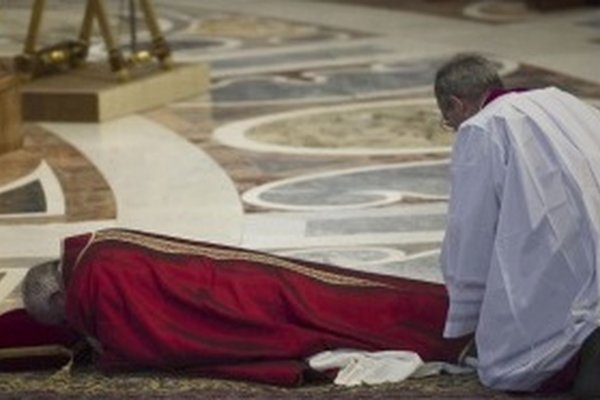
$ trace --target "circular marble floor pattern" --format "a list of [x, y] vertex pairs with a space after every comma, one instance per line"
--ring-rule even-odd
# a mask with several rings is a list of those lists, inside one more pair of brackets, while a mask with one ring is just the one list
[[453, 140], [453, 134], [441, 128], [439, 115], [433, 99], [412, 99], [380, 102], [374, 102], [304, 109], [246, 119], [223, 125], [215, 130], [214, 135], [215, 139], [226, 145], [244, 150], [290, 154], [317, 155], [400, 154], [449, 153]]
[[426, 200], [445, 201], [449, 192], [448, 173], [448, 160], [432, 161], [381, 165], [312, 174], [268, 183], [254, 188], [243, 193], [242, 197], [245, 202], [266, 209], [297, 211], [321, 211], [331, 209], [359, 209], [384, 206], [398, 203], [408, 196]]

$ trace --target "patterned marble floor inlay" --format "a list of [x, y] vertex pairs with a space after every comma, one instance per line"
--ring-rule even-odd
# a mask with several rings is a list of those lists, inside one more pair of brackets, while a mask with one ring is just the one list
[[345, 4], [357, 4], [366, 7], [377, 7], [395, 10], [401, 10], [426, 13], [436, 15], [458, 18], [465, 18], [480, 22], [497, 24], [498, 23], [510, 23], [519, 22], [535, 14], [531, 9], [526, 1], [522, 0], [465, 0], [443, 1], [419, 0], [312, 0], [316, 1], [335, 2]]
[[427, 62], [420, 64], [422, 68], [406, 69], [399, 65], [373, 65], [335, 70], [314, 70], [302, 71], [298, 74], [290, 74], [271, 77], [254, 77], [238, 78], [216, 83], [212, 91], [212, 100], [219, 104], [254, 103], [267, 103], [321, 101], [332, 101], [349, 100], [395, 94], [405, 90], [423, 88], [429, 85], [437, 67], [441, 64], [442, 60], [435, 62]]
[[409, 163], [375, 166], [310, 175], [268, 184], [254, 188], [243, 195], [244, 201], [265, 208], [285, 210], [319, 210], [328, 209], [377, 207], [397, 203], [408, 197], [415, 197], [425, 199], [446, 199], [449, 192], [448, 181], [448, 161]]
[[579, 21], [578, 24], [596, 29], [600, 30], [600, 12], [596, 11], [597, 12], [591, 11], [590, 10], [589, 16], [584, 19]]
[[308, 155], [315, 154], [349, 155], [354, 154], [402, 154], [439, 152], [448, 154], [453, 141], [453, 134], [441, 128], [439, 113], [432, 99], [360, 103], [341, 106], [306, 109], [243, 120], [223, 125], [215, 131], [215, 138], [225, 145], [253, 151], [291, 153]]
[[[140, 229], [154, 230], [191, 237], [210, 237], [228, 242], [237, 240], [239, 236], [239, 218], [240, 208], [235, 191], [225, 174], [202, 153], [197, 151], [194, 146], [169, 130], [146, 119], [136, 116], [131, 116], [101, 124], [74, 124], [46, 123], [44, 126], [85, 154], [102, 172], [111, 184], [118, 210], [116, 221], [122, 225]], [[224, 221], [219, 224], [220, 229], [207, 232], [203, 230], [202, 224], [219, 217]], [[193, 207], [201, 201], [203, 206]]]
[[439, 251], [435, 250], [423, 252], [408, 256], [402, 251], [396, 248], [366, 247], [338, 248], [318, 248], [310, 250], [285, 251], [277, 252], [278, 254], [315, 262], [331, 264], [355, 270], [372, 272], [381, 274], [439, 283], [444, 282], [438, 265]]
[[83, 153], [58, 136], [39, 125], [27, 129], [26, 144], [24, 150], [38, 160], [43, 176], [42, 182], [45, 190], [49, 213], [62, 216], [57, 220], [72, 222], [114, 218], [116, 214], [116, 206], [114, 196], [109, 184], [101, 172]]
[[41, 183], [38, 180], [24, 185], [18, 188], [13, 189], [0, 193], [0, 217], [4, 214], [15, 214], [36, 212], [40, 213], [46, 211], [46, 204], [44, 194]]
[[8, 310], [14, 308], [21, 306], [20, 293], [19, 292], [20, 283], [24, 277], [27, 271], [27, 268], [4, 268], [0, 267], [0, 313]]
[[[271, 104], [284, 102], [337, 101], [344, 100], [348, 101], [401, 94], [405, 92], [430, 89], [436, 70], [446, 61], [448, 57], [436, 57], [427, 59], [374, 63], [334, 69], [308, 69], [271, 76], [252, 76], [227, 79], [215, 82], [212, 91], [212, 100], [218, 104]], [[517, 66], [513, 63], [499, 61], [502, 73], [513, 71]]]
[[589, 16], [582, 20], [578, 21], [578, 25], [584, 26], [592, 29], [595, 31], [595, 35], [591, 40], [592, 43], [600, 44], [600, 36], [597, 34], [600, 30], [600, 11], [590, 11]]
[[369, 233], [404, 232], [435, 231], [444, 231], [446, 224], [446, 214], [439, 214], [437, 215], [401, 215], [363, 218], [359, 217], [353, 218], [347, 218], [343, 220], [335, 219], [319, 219], [308, 221], [307, 226], [306, 235], [312, 236], [351, 235]]
[[[443, 235], [447, 210], [445, 202], [417, 203], [393, 205], [384, 207], [357, 209], [331, 208], [326, 210], [311, 211], [259, 212], [249, 214], [246, 218], [243, 243], [247, 246], [272, 251], [295, 249], [309, 250], [316, 247], [345, 248], [346, 250], [367, 245], [386, 246], [401, 246], [406, 253], [414, 253], [436, 249]], [[387, 219], [394, 220], [399, 224], [387, 224], [381, 228], [381, 223]]]
[[333, 36], [344, 37], [352, 35], [348, 30], [344, 32], [311, 24], [304, 24], [293, 21], [238, 14], [215, 13], [204, 18], [200, 18], [191, 31], [201, 36], [214, 37], [226, 37], [255, 43], [259, 42], [272, 44], [293, 43], [327, 39]]
[[389, 49], [370, 45], [357, 45], [353, 46], [343, 46], [300, 50], [295, 48], [290, 51], [271, 53], [259, 55], [231, 56], [227, 58], [216, 59], [209, 62], [213, 70], [212, 76], [221, 78], [241, 74], [247, 74], [259, 72], [274, 71], [296, 70], [300, 67], [340, 65], [347, 65], [348, 63], [371, 62], [376, 59], [385, 59], [391, 57]]
[[539, 13], [534, 10], [523, 0], [510, 0], [506, 1], [488, 0], [482, 0], [471, 3], [463, 9], [464, 16], [478, 20], [499, 23], [507, 23], [518, 22], [536, 17]]

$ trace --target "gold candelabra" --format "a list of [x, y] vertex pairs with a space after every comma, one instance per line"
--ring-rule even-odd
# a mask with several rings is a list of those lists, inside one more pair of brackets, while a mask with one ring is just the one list
[[149, 49], [139, 51], [135, 50], [126, 56], [121, 49], [110, 27], [104, 0], [87, 0], [84, 14], [78, 38], [74, 40], [66, 40], [37, 50], [37, 41], [44, 11], [46, 4], [46, 0], [34, 0], [27, 34], [22, 54], [16, 56], [14, 60], [15, 70], [26, 79], [31, 79], [52, 72], [65, 70], [78, 67], [86, 61], [89, 49], [93, 28], [93, 21], [97, 20], [99, 29], [107, 50], [108, 62], [112, 71], [122, 80], [127, 79], [130, 75], [130, 69], [138, 64], [145, 63], [155, 60], [165, 69], [170, 68], [172, 64], [170, 48], [160, 30], [153, 7], [149, 0], [129, 0], [132, 6], [130, 10], [136, 10], [133, 6], [135, 1], [139, 1], [146, 25], [151, 35], [151, 45]]

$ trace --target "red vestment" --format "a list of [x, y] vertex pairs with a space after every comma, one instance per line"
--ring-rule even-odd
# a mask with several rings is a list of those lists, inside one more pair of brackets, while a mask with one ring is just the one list
[[455, 361], [465, 344], [464, 340], [444, 340], [442, 334], [447, 308], [447, 295], [442, 285], [359, 272], [242, 249], [184, 240], [134, 231], [113, 229], [69, 238], [64, 241], [63, 268], [67, 290], [67, 321], [79, 332], [97, 339], [103, 345], [99, 365], [110, 370], [151, 368], [288, 385], [299, 383], [308, 366], [303, 359], [321, 351], [340, 348], [375, 350], [414, 350], [425, 360]]

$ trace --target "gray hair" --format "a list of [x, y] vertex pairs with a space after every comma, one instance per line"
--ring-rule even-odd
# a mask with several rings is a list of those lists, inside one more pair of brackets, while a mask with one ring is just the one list
[[63, 297], [64, 290], [58, 260], [56, 260], [36, 265], [28, 270], [22, 285], [22, 295], [25, 308], [30, 315], [39, 322], [47, 324], [56, 324], [62, 322], [64, 317], [63, 300], [56, 297]]
[[482, 56], [477, 54], [459, 54], [451, 59], [438, 70], [435, 77], [434, 89], [438, 105], [442, 110], [447, 110], [449, 106], [451, 96], [455, 96], [463, 100], [473, 102], [480, 101], [487, 91], [494, 89], [499, 89], [504, 87], [503, 83], [498, 74], [497, 69], [494, 63]]

